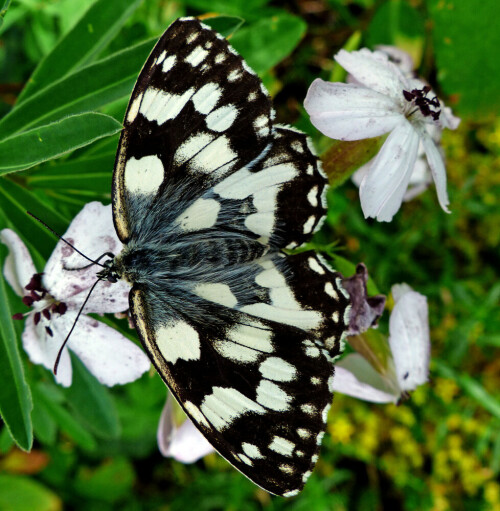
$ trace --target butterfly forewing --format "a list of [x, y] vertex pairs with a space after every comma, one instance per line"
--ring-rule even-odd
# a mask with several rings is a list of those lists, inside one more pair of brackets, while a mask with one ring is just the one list
[[185, 18], [173, 23], [163, 35], [146, 62], [132, 94], [126, 114], [115, 167], [113, 205], [117, 230], [121, 240], [128, 242], [130, 222], [126, 220], [132, 206], [128, 203], [129, 195], [143, 194], [142, 207], [161, 197], [165, 186], [172, 190], [178, 181], [184, 182], [189, 179], [189, 191], [196, 191], [197, 196], [235, 169], [251, 163], [261, 155], [270, 141], [273, 112], [267, 92], [259, 79], [227, 42], [224, 38], [195, 19]]
[[222, 456], [258, 485], [275, 494], [289, 496], [300, 491], [316, 463], [332, 397], [333, 359], [340, 353], [350, 304], [337, 275], [312, 251], [288, 257], [281, 249], [301, 245], [318, 229], [325, 212], [324, 196], [327, 184], [318, 159], [311, 153], [306, 136], [290, 127], [272, 125], [273, 113], [269, 98], [259, 79], [221, 36], [192, 18], [175, 21], [161, 38], [141, 72], [128, 107], [114, 173], [113, 204], [115, 227], [126, 248], [114, 261], [116, 272], [133, 284], [130, 299], [131, 312], [140, 337], [154, 365], [191, 419]]

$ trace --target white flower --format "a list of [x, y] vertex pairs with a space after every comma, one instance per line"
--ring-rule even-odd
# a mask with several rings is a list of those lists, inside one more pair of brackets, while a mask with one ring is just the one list
[[[5, 228], [0, 234], [0, 239], [9, 249], [4, 268], [5, 278], [14, 290], [32, 310], [25, 315], [15, 314], [15, 320], [27, 316], [22, 336], [23, 346], [31, 361], [52, 370], [59, 350], [74, 322], [78, 312], [96, 278], [99, 267], [94, 266], [79, 270], [90, 263], [62, 241], [58, 242], [42, 274], [37, 272], [26, 246], [15, 232]], [[89, 299], [61, 357], [56, 378], [57, 382], [65, 386], [71, 385], [72, 371], [68, 347], [76, 354], [101, 383], [110, 386], [118, 383], [123, 384], [134, 380], [150, 368], [150, 362], [141, 349], [114, 329], [83, 313], [116, 313], [128, 309], [129, 285], [122, 280], [114, 284], [104, 281], [98, 283]], [[91, 258], [96, 258], [106, 252], [118, 253], [122, 246], [115, 233], [112, 221], [111, 206], [104, 206], [96, 201], [86, 205], [72, 222], [63, 238]]]
[[157, 432], [157, 441], [161, 454], [166, 457], [171, 457], [182, 463], [192, 463], [206, 455], [215, 451], [211, 445], [194, 425], [190, 419], [186, 419], [179, 428], [176, 426], [174, 416], [174, 400], [169, 392], [166, 403], [162, 411]]
[[417, 160], [419, 144], [423, 147], [435, 184], [440, 205], [447, 212], [449, 203], [446, 187], [446, 174], [443, 159], [429, 131], [429, 126], [457, 128], [459, 121], [433, 94], [429, 86], [420, 80], [409, 76], [390, 60], [386, 53], [364, 49], [350, 53], [342, 49], [334, 58], [351, 74], [353, 83], [329, 83], [317, 78], [309, 88], [304, 104], [314, 126], [323, 133], [331, 138], [348, 141], [364, 139], [389, 134], [380, 151], [373, 160], [360, 186], [361, 204], [365, 217], [375, 217], [380, 221], [390, 221], [401, 205]]
[[344, 357], [335, 365], [334, 390], [363, 400], [375, 402], [397, 402], [409, 392], [427, 381], [430, 361], [430, 338], [428, 322], [428, 309], [426, 297], [414, 291], [407, 284], [393, 285], [392, 292], [395, 303], [389, 322], [389, 344], [392, 357], [388, 359], [387, 365], [381, 373], [380, 368], [384, 364], [378, 364], [379, 372], [360, 353], [352, 353]]

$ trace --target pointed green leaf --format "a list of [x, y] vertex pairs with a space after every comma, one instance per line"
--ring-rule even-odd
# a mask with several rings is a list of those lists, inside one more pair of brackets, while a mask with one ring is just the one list
[[98, 436], [104, 438], [116, 438], [120, 432], [120, 426], [117, 412], [114, 403], [107, 389], [91, 374], [77, 357], [72, 356], [73, 379], [72, 385], [65, 391], [66, 397], [76, 416], [82, 424], [84, 424]]
[[248, 64], [258, 73], [262, 73], [270, 69], [286, 57], [292, 52], [306, 32], [307, 25], [302, 19], [286, 13], [262, 19], [251, 25], [241, 28], [231, 39], [232, 46], [245, 57]]
[[18, 99], [18, 105], [37, 92], [74, 71], [89, 63], [114, 37], [140, 3], [141, 0], [97, 0], [73, 28], [59, 42], [50, 54], [45, 57], [35, 70]]
[[[30, 389], [25, 379], [24, 371], [17, 343], [17, 337], [14, 328], [9, 300], [4, 279], [0, 276], [0, 322], [2, 326], [0, 330], [0, 372], [2, 380], [0, 387], [0, 412], [3, 420], [15, 442], [22, 449], [28, 451], [32, 448], [33, 435], [31, 419], [32, 402]], [[4, 265], [4, 258], [2, 257], [2, 269]], [[3, 248], [1, 252], [6, 252]]]
[[86, 449], [91, 450], [95, 448], [97, 444], [93, 436], [65, 409], [61, 403], [57, 402], [53, 397], [50, 385], [45, 385], [40, 383], [33, 388], [34, 397], [35, 401], [41, 401], [43, 406], [62, 430], [72, 438], [77, 444]]
[[40, 483], [25, 476], [2, 474], [0, 477], [0, 509], [7, 511], [57, 511], [62, 509], [62, 503], [58, 496]]
[[151, 39], [140, 44], [119, 52], [86, 67], [47, 87], [10, 111], [0, 122], [0, 139], [11, 137], [16, 133], [37, 126], [44, 125], [70, 115], [92, 111], [121, 98], [129, 96], [140, 70], [151, 50], [156, 40]]
[[89, 144], [98, 139], [115, 134], [122, 129], [121, 124], [113, 118], [104, 114], [89, 112], [71, 116], [55, 122], [33, 129], [0, 142], [0, 175], [16, 170], [25, 169], [45, 161], [59, 157], [71, 151]]

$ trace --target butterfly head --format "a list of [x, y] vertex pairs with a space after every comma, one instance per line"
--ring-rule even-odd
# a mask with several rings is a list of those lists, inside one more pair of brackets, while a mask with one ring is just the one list
[[103, 263], [103, 269], [97, 273], [99, 280], [106, 280], [112, 283], [116, 283], [121, 277], [120, 273], [115, 262], [115, 257], [109, 259]]

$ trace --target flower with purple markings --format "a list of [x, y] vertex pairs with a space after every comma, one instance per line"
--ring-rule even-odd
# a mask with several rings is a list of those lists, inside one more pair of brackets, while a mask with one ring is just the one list
[[346, 141], [360, 140], [389, 134], [378, 154], [371, 162], [360, 185], [360, 200], [365, 217], [373, 217], [380, 221], [390, 221], [401, 205], [410, 182], [421, 147], [425, 154], [435, 184], [439, 202], [444, 211], [448, 212], [449, 203], [446, 186], [446, 174], [444, 162], [432, 131], [436, 128], [440, 131], [445, 128], [455, 129], [460, 121], [435, 95], [428, 84], [408, 74], [406, 65], [401, 67], [391, 61], [387, 52], [364, 49], [350, 53], [342, 49], [334, 59], [350, 73], [350, 83], [332, 83], [317, 79], [310, 86], [304, 104], [314, 126], [330, 138]]
[[[25, 319], [25, 326], [22, 336], [23, 346], [31, 361], [52, 370], [58, 353], [97, 277], [96, 265], [89, 266], [87, 261], [63, 241], [59, 241], [47, 263], [43, 273], [37, 272], [27, 248], [17, 234], [8, 228], [0, 232], [1, 241], [10, 249], [4, 267], [5, 278], [27, 307], [31, 307], [30, 312], [13, 314], [14, 319]], [[97, 284], [86, 304], [65, 349], [63, 350], [55, 380], [64, 386], [71, 386], [72, 376], [71, 360], [67, 348], [72, 350], [101, 383], [109, 386], [130, 382], [141, 376], [150, 366], [149, 360], [142, 350], [114, 329], [91, 317], [86, 313], [118, 313], [128, 309], [128, 295], [130, 286], [123, 281], [112, 284], [106, 280]], [[73, 221], [64, 235], [65, 239], [91, 258], [96, 258], [106, 252], [119, 253], [122, 245], [116, 236], [112, 222], [111, 207], [94, 202], [86, 205]]]

